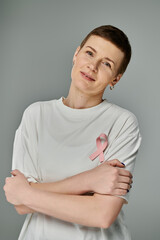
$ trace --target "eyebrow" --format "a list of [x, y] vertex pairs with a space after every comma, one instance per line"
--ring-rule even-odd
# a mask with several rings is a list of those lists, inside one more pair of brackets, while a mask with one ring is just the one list
[[[111, 61], [115, 66], [115, 62], [109, 58], [107, 57], [103, 58], [106, 59], [109, 61]], [[91, 48], [96, 54], [97, 52], [94, 48], [90, 46], [85, 46], [89, 48]]]

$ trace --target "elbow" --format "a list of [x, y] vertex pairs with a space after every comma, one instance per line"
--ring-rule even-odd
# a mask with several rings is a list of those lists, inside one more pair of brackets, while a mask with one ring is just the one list
[[108, 220], [103, 218], [102, 222], [101, 220], [100, 228], [104, 229], [108, 229], [111, 225], [112, 223], [108, 221]]
[[20, 215], [26, 215], [26, 213], [20, 212], [16, 212]]
[[105, 214], [101, 214], [100, 228], [107, 229], [112, 225], [115, 220], [111, 215], [110, 217], [108, 213], [107, 215]]
[[[96, 202], [96, 206], [99, 206], [95, 209], [97, 210], [97, 216], [96, 221], [98, 221], [98, 227], [102, 228], [103, 229], [108, 229], [114, 222], [116, 220], [119, 213], [121, 209], [123, 202], [120, 198], [116, 198], [111, 196], [102, 196], [97, 195], [95, 196]], [[118, 206], [116, 206], [116, 205], [118, 201]]]
[[25, 215], [26, 213], [20, 210], [16, 210], [16, 212], [20, 215]]
[[112, 225], [113, 221], [108, 215], [106, 218], [106, 214], [98, 212], [96, 216], [96, 214], [94, 215], [95, 217], [92, 216], [91, 221], [93, 222], [89, 225], [87, 226], [90, 226], [104, 229], [107, 229]]
[[16, 211], [19, 215], [25, 215], [26, 213], [26, 212], [22, 206], [18, 205], [17, 206], [15, 205], [14, 207]]

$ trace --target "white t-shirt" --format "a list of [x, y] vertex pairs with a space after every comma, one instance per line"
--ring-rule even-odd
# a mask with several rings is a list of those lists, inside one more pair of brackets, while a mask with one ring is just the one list
[[[133, 173], [136, 155], [138, 151], [141, 141], [141, 136], [139, 132], [138, 122], [134, 114], [127, 110], [105, 100], [96, 106], [84, 109], [74, 109], [64, 105], [61, 97], [60, 99], [38, 102], [32, 104], [25, 110], [19, 127], [16, 132], [15, 136], [13, 152], [13, 161], [12, 169], [19, 169], [27, 177], [29, 181], [37, 182], [54, 182], [93, 168], [101, 164], [98, 157], [93, 161], [88, 157], [97, 150], [96, 139], [101, 133], [105, 133], [108, 138], [108, 146], [104, 152], [105, 161], [117, 158], [126, 165], [126, 169]], [[122, 209], [115, 222], [107, 229], [93, 227], [89, 227], [74, 223], [64, 221], [39, 213], [28, 214], [25, 221], [18, 240], [91, 240], [130, 240], [130, 235], [125, 224], [123, 211]], [[122, 197], [128, 202], [128, 194]]]

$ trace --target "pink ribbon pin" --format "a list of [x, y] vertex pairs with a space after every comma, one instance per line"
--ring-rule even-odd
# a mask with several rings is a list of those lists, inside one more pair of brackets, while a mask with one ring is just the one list
[[[102, 133], [96, 140], [97, 149], [94, 153], [89, 156], [89, 158], [93, 161], [98, 155], [99, 157], [99, 159], [101, 163], [104, 161], [104, 156], [103, 152], [106, 148], [108, 146], [108, 142], [107, 137], [106, 135]], [[104, 139], [104, 143], [102, 145], [101, 141], [101, 137], [102, 138]]]

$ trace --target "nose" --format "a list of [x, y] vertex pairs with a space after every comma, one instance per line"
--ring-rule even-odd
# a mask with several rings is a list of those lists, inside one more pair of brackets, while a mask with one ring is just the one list
[[88, 63], [88, 67], [91, 71], [96, 72], [97, 72], [98, 68], [98, 63], [95, 61], [93, 60]]

